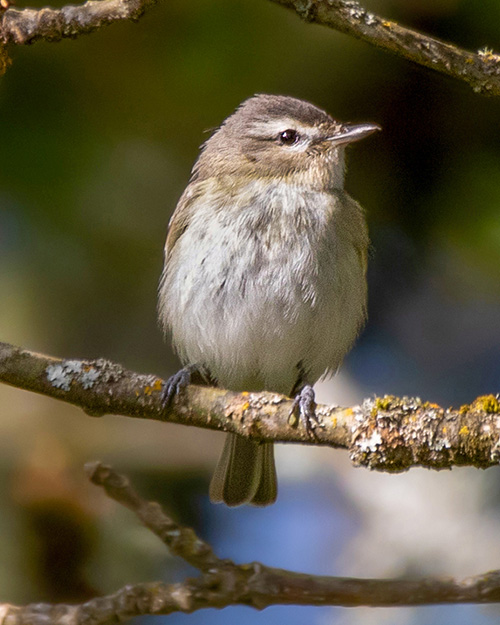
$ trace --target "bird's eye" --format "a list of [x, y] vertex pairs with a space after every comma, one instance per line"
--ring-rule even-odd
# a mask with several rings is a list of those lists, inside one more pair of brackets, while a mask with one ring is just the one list
[[296, 143], [300, 138], [298, 132], [292, 129], [287, 129], [279, 134], [279, 140], [281, 144], [286, 145], [292, 145]]

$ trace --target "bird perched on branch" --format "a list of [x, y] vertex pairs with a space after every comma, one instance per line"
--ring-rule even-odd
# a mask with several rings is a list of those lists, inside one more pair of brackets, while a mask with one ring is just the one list
[[[296, 396], [294, 405], [311, 429], [315, 427], [313, 384], [323, 375], [334, 373], [362, 327], [366, 314], [366, 270], [368, 239], [364, 210], [344, 190], [344, 147], [380, 129], [375, 123], [343, 124], [308, 102], [285, 96], [257, 95], [243, 102], [205, 142], [170, 222], [165, 251], [165, 265], [159, 289], [159, 319], [164, 329], [172, 334], [173, 345], [186, 367], [169, 379], [162, 395], [166, 403], [188, 383], [194, 370], [227, 389], [244, 391], [268, 390]], [[263, 506], [274, 502], [278, 493], [272, 441], [260, 443], [229, 433], [210, 487], [211, 500], [233, 506], [247, 503]]]

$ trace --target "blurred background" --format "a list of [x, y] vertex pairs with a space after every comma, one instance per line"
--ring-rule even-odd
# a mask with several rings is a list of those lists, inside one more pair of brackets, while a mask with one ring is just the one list
[[[288, 94], [312, 101], [343, 121], [373, 121], [382, 125], [384, 131], [350, 151], [347, 190], [366, 207], [373, 246], [369, 270], [369, 323], [336, 379], [318, 385], [318, 401], [349, 405], [375, 393], [416, 395], [446, 406], [470, 401], [479, 394], [500, 391], [500, 101], [475, 95], [467, 86], [417, 67], [336, 32], [302, 22], [296, 15], [264, 0], [168, 0], [149, 10], [138, 23], [120, 23], [79, 39], [12, 50], [13, 64], [0, 83], [0, 340], [64, 358], [110, 358], [132, 369], [168, 377], [180, 366], [156, 325], [156, 294], [167, 224], [207, 130], [216, 127], [242, 100], [257, 92]], [[160, 500], [176, 518], [191, 525], [223, 556], [320, 574], [361, 576], [436, 575], [464, 577], [500, 567], [500, 472], [495, 469], [481, 472], [465, 468], [439, 473], [415, 469], [403, 475], [384, 475], [351, 468], [345, 452], [281, 445], [277, 454], [280, 489], [278, 502], [268, 509], [230, 509], [208, 503], [208, 482], [224, 436], [186, 427], [114, 417], [92, 419], [76, 408], [2, 385], [0, 396], [0, 602], [80, 601], [136, 581], [159, 579], [176, 581], [191, 573], [130, 515], [85, 481], [82, 465], [99, 458], [130, 474], [145, 496]], [[499, 622], [497, 607], [462, 606], [388, 610], [274, 607], [259, 613], [243, 607], [167, 617], [169, 623], [349, 624], [485, 624]], [[500, 47], [498, 0], [367, 0], [366, 8], [471, 49]]]

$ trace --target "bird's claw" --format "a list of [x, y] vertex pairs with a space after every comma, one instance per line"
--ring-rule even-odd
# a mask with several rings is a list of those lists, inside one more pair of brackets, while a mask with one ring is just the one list
[[166, 409], [174, 396], [178, 395], [191, 383], [192, 368], [188, 366], [183, 368], [168, 378], [163, 386], [161, 394], [161, 403], [162, 411]]
[[322, 424], [316, 414], [315, 408], [316, 410], [315, 394], [311, 385], [305, 385], [295, 397], [290, 414], [290, 419], [298, 416], [304, 423], [308, 436], [312, 438], [316, 438], [316, 428], [324, 428], [324, 424]]

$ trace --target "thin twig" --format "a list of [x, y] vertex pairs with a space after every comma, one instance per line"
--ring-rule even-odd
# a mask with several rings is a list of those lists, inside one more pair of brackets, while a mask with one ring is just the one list
[[156, 4], [157, 0], [90, 0], [79, 6], [67, 5], [59, 9], [46, 8], [36, 9], [20, 9], [10, 8], [0, 13], [0, 42], [7, 44], [30, 44], [40, 40], [51, 41], [58, 41], [64, 38], [73, 38], [97, 30], [103, 26], [121, 20], [138, 20], [149, 6]]
[[124, 369], [121, 365], [101, 359], [89, 361], [52, 358], [0, 342], [0, 381], [76, 405], [92, 416], [111, 414], [164, 421], [236, 433], [258, 441], [291, 442], [348, 449], [353, 464], [383, 471], [397, 472], [416, 466], [438, 469], [467, 465], [482, 468], [497, 465], [500, 460], [500, 402], [497, 394], [480, 397], [470, 404], [457, 409], [445, 408], [416, 398], [376, 397], [367, 399], [360, 405], [348, 408], [318, 405], [315, 412], [323, 424], [310, 437], [302, 423], [291, 425], [290, 416], [292, 401], [285, 396], [267, 392], [254, 393], [229, 391], [212, 387], [190, 386], [172, 402], [167, 411], [161, 408], [162, 380], [155, 375], [143, 375]]
[[[495, 603], [500, 601], [500, 571], [494, 571], [461, 581], [427, 578], [418, 580], [386, 579], [363, 579], [309, 575], [270, 567], [257, 563], [238, 565], [227, 559], [223, 560], [214, 555], [212, 549], [190, 529], [175, 524], [158, 504], [145, 501], [131, 486], [127, 478], [109, 467], [96, 462], [86, 467], [91, 480], [103, 487], [107, 494], [133, 511], [144, 524], [163, 540], [169, 549], [200, 570], [201, 576], [176, 584], [154, 582], [126, 586], [114, 594], [93, 599], [81, 605], [47, 604], [31, 604], [23, 607], [0, 603], [0, 625], [89, 625], [109, 625], [143, 615], [164, 615], [176, 612], [190, 612], [209, 607], [221, 608], [241, 604], [260, 609], [273, 605], [301, 605], [353, 607], [364, 606], [381, 607], [468, 603]], [[189, 536], [189, 541], [175, 540], [176, 531], [181, 536]], [[154, 510], [153, 520], [146, 514], [147, 510]], [[199, 545], [204, 553], [200, 558]]]
[[96, 461], [86, 465], [85, 469], [92, 483], [102, 487], [108, 496], [134, 512], [142, 523], [157, 536], [161, 539], [173, 554], [182, 558], [197, 569], [205, 572], [218, 566], [222, 566], [223, 562], [215, 556], [211, 547], [197, 536], [192, 529], [180, 526], [170, 518], [157, 502], [148, 502], [142, 499], [131, 485], [129, 479], [125, 476], [117, 473], [109, 466]]
[[386, 19], [366, 10], [355, 0], [271, 0], [298, 13], [304, 20], [329, 27], [367, 42], [423, 66], [468, 83], [475, 92], [485, 95], [496, 96], [500, 95], [500, 56], [485, 48], [476, 53], [465, 50], [446, 42], [400, 25], [392, 20]]
[[[476, 53], [464, 50], [454, 45], [405, 27], [366, 10], [356, 0], [271, 0], [297, 12], [305, 20], [330, 27], [363, 40], [406, 59], [470, 84], [475, 92], [487, 95], [500, 95], [500, 56], [485, 48]], [[106, 24], [125, 19], [138, 19], [150, 5], [156, 4], [157, 0], [89, 0], [84, 4], [76, 6], [68, 5], [58, 9], [45, 8], [37, 9], [18, 9], [12, 8], [0, 9], [0, 43], [21, 45], [35, 42], [39, 40], [58, 41], [63, 38], [72, 38], [97, 30]], [[3, 48], [0, 52], [0, 73], [4, 71], [10, 62]]]

